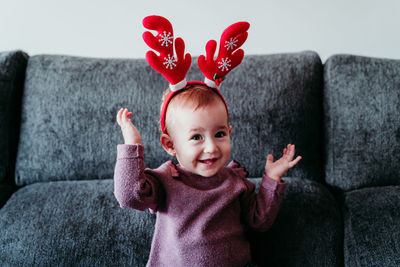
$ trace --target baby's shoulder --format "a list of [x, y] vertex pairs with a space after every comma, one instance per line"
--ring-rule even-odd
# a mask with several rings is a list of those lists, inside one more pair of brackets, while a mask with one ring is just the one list
[[247, 178], [249, 174], [245, 167], [235, 160], [232, 160], [225, 168], [226, 170], [232, 174], [232, 175], [242, 179]]
[[147, 168], [143, 171], [147, 174], [151, 175], [160, 179], [166, 178], [167, 179], [174, 177], [178, 175], [178, 173], [173, 162], [171, 161], [167, 161], [155, 169], [153, 169]]
[[225, 168], [226, 171], [230, 173], [229, 177], [232, 182], [235, 186], [237, 188], [243, 192], [253, 192], [255, 187], [254, 183], [247, 179], [249, 175], [249, 174], [245, 167], [241, 165], [240, 164], [240, 163], [234, 160], [232, 160]]

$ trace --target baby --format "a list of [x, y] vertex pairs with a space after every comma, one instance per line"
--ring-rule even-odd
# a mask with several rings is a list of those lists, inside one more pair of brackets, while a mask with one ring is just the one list
[[162, 146], [168, 154], [176, 157], [178, 164], [168, 161], [156, 169], [146, 169], [143, 159], [144, 151], [140, 134], [130, 119], [133, 114], [126, 109], [118, 110], [117, 121], [121, 128], [125, 144], [118, 146], [114, 180], [115, 186], [115, 196], [122, 207], [128, 207], [142, 211], [149, 209], [156, 213], [155, 233], [153, 237], [148, 266], [245, 266], [251, 262], [250, 246], [245, 236], [242, 224], [261, 231], [267, 230], [272, 224], [278, 212], [286, 182], [281, 181], [281, 177], [301, 160], [300, 155], [294, 159], [295, 145], [289, 144], [283, 151], [283, 156], [275, 162], [272, 155], [268, 155], [259, 192], [255, 193], [255, 185], [247, 179], [247, 171], [233, 160], [226, 166], [231, 151], [230, 138], [232, 127], [229, 123], [228, 111], [224, 100], [216, 91], [201, 83], [191, 83], [174, 95], [166, 107], [164, 129], [160, 139]]
[[121, 109], [117, 115], [117, 122], [121, 128], [125, 144], [117, 146], [117, 159], [114, 177], [114, 193], [121, 207], [128, 207], [142, 211], [149, 209], [156, 213], [156, 222], [148, 266], [245, 266], [251, 262], [250, 246], [244, 234], [243, 224], [261, 231], [267, 230], [272, 224], [277, 214], [281, 202], [285, 184], [280, 178], [301, 160], [300, 155], [294, 159], [295, 147], [290, 144], [283, 150], [283, 156], [275, 162], [272, 155], [268, 155], [265, 169], [258, 195], [255, 191], [255, 185], [245, 177], [249, 174], [235, 160], [226, 165], [231, 153], [230, 138], [232, 127], [229, 123], [229, 115], [226, 102], [219, 90], [220, 84], [231, 70], [240, 64], [245, 52], [240, 48], [247, 38], [248, 22], [238, 22], [225, 29], [221, 36], [219, 53], [215, 58], [216, 42], [211, 39], [206, 46], [206, 56], [198, 57], [198, 66], [205, 76], [204, 82], [196, 81], [185, 81], [191, 62], [190, 53], [184, 54], [184, 41], [180, 38], [174, 39], [172, 25], [166, 18], [154, 15], [144, 18], [143, 25], [148, 29], [159, 32], [157, 36], [148, 31], [143, 34], [144, 42], [160, 54], [149, 51], [145, 54], [149, 64], [169, 81], [170, 85], [163, 97], [160, 120], [162, 134], [160, 138], [161, 144], [167, 153], [175, 157], [179, 164], [168, 161], [156, 169], [146, 169], [143, 159], [144, 151], [140, 134], [130, 119], [133, 114], [126, 109]]

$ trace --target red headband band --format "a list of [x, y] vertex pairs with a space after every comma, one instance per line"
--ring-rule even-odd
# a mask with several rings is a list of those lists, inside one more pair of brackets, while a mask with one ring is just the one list
[[[150, 30], [154, 30], [158, 33], [155, 37], [151, 32], [147, 31], [143, 33], [143, 38], [146, 44], [151, 48], [159, 52], [159, 56], [151, 50], [146, 53], [146, 58], [151, 67], [163, 75], [169, 82], [170, 92], [167, 96], [163, 104], [161, 111], [161, 129], [165, 134], [165, 116], [169, 102], [178, 91], [185, 88], [188, 83], [186, 80], [186, 76], [191, 64], [191, 55], [188, 53], [184, 55], [185, 45], [182, 38], [176, 38], [174, 43], [174, 37], [172, 25], [166, 18], [159, 16], [149, 16], [143, 19], [143, 23], [144, 27]], [[217, 43], [215, 40], [208, 41], [206, 45], [206, 57], [202, 54], [198, 59], [198, 64], [201, 71], [206, 77], [204, 82], [197, 81], [189, 82], [189, 84], [204, 84], [216, 91], [223, 101], [228, 112], [226, 103], [222, 95], [218, 89], [221, 83], [229, 72], [241, 63], [244, 56], [244, 51], [240, 48], [246, 40], [248, 35], [247, 31], [250, 25], [246, 22], [238, 22], [225, 29], [221, 36], [218, 56], [214, 59]], [[174, 44], [176, 53], [174, 55]]]

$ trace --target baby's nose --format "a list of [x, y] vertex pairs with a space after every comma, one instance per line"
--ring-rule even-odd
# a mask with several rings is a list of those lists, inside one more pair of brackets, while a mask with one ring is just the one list
[[216, 151], [217, 150], [217, 146], [214, 140], [209, 140], [211, 139], [207, 140], [206, 140], [204, 148], [204, 153], [212, 153]]

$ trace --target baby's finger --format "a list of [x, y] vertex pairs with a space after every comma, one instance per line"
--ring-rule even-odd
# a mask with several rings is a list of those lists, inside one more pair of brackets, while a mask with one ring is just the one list
[[126, 122], [127, 120], [128, 109], [125, 108], [122, 115], [123, 120]]
[[274, 159], [273, 155], [272, 154], [268, 154], [266, 164], [268, 164], [273, 163]]
[[291, 158], [292, 159], [293, 159], [295, 152], [295, 145], [290, 145], [289, 149], [288, 154]]
[[132, 112], [128, 112], [127, 115], [128, 118], [132, 117], [133, 113]]
[[121, 124], [121, 127], [124, 127], [125, 126], [127, 122], [126, 111], [128, 109], [123, 109], [122, 113], [121, 111], [121, 116], [120, 120]]
[[121, 125], [121, 117], [123, 110], [123, 108], [121, 108], [118, 112], [116, 118], [118, 125]]
[[292, 160], [291, 155], [291, 146], [289, 143], [286, 148], [284, 150], [285, 152], [283, 156], [285, 160], [290, 161]]
[[298, 164], [298, 162], [303, 158], [301, 156], [297, 156], [296, 159], [290, 162], [289, 163], [289, 167], [291, 168]]

